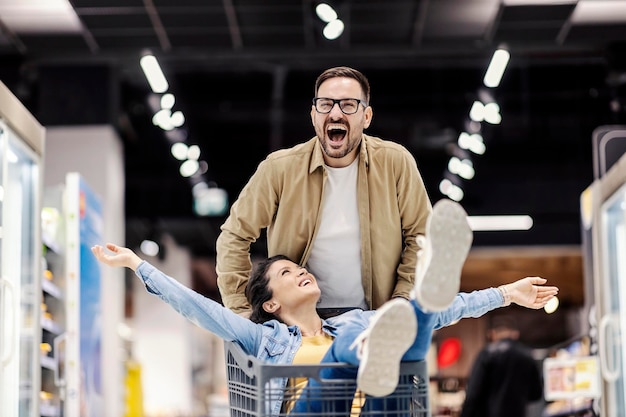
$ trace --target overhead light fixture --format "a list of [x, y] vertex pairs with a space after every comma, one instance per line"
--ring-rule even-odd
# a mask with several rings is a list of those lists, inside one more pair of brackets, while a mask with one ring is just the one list
[[184, 114], [180, 111], [175, 111], [175, 112], [171, 114], [170, 121], [171, 124], [175, 127], [180, 127], [184, 124], [185, 120]]
[[459, 137], [457, 142], [460, 148], [468, 150], [478, 155], [482, 155], [486, 151], [486, 147], [483, 141], [482, 136], [478, 133], [470, 134], [466, 132], [462, 132]]
[[181, 165], [179, 169], [180, 175], [184, 177], [190, 177], [196, 173], [199, 169], [199, 162], [196, 160], [191, 160], [189, 159], [184, 162]]
[[194, 160], [198, 160], [200, 156], [201, 153], [200, 148], [198, 145], [190, 145], [187, 151], [187, 159]]
[[533, 225], [533, 219], [528, 215], [504, 215], [502, 216], [468, 216], [468, 222], [472, 231], [522, 231], [529, 230]]
[[484, 120], [491, 124], [500, 124], [502, 119], [500, 112], [500, 108], [498, 104], [494, 102], [490, 102], [492, 103], [487, 103], [484, 107]]
[[473, 178], [475, 174], [472, 161], [468, 159], [464, 159], [462, 160], [454, 156], [449, 160], [448, 169], [451, 173], [459, 176], [464, 179], [469, 180]]
[[172, 130], [175, 126], [171, 123], [171, 111], [167, 109], [163, 109], [154, 114], [152, 119], [153, 125], [157, 126], [166, 131]]
[[194, 210], [197, 215], [204, 216], [209, 216], [224, 215], [228, 210], [228, 197], [227, 193], [224, 189], [218, 188], [216, 184], [209, 185], [203, 182], [202, 182], [195, 185], [192, 189], [194, 200]]
[[324, 29], [323, 32], [324, 37], [330, 40], [337, 39], [343, 33], [344, 29], [344, 25], [343, 21], [339, 19], [335, 19], [327, 24]]
[[472, 121], [476, 122], [480, 122], [484, 120], [485, 110], [484, 105], [479, 101], [474, 101], [470, 109], [469, 116]]
[[324, 37], [329, 40], [334, 40], [338, 38], [344, 32], [345, 26], [342, 20], [338, 18], [338, 14], [331, 6], [326, 3], [321, 3], [316, 6], [315, 11], [320, 20], [326, 23], [323, 32]]
[[167, 93], [162, 96], [160, 102], [162, 110], [163, 109], [172, 109], [175, 103], [175, 96], [171, 93]]
[[141, 242], [140, 247], [141, 252], [148, 256], [155, 257], [159, 254], [160, 249], [159, 245], [156, 241], [147, 239]]
[[458, 202], [462, 200], [464, 196], [464, 193], [462, 189], [447, 178], [444, 178], [440, 183], [439, 188], [440, 192], [448, 197], [453, 200]]
[[501, 49], [497, 49], [494, 53], [483, 80], [485, 87], [495, 88], [499, 85], [510, 58], [510, 54], [507, 50]]
[[498, 124], [501, 122], [502, 118], [500, 114], [500, 107], [496, 102], [492, 102], [484, 104], [479, 101], [474, 101], [470, 109], [469, 116], [472, 121], [476, 122], [480, 122], [485, 121], [491, 124]]
[[171, 147], [171, 154], [178, 160], [182, 161], [186, 159], [187, 159], [188, 152], [189, 148], [186, 144], [181, 142], [176, 142], [178, 143], [174, 143]]
[[558, 308], [560, 303], [558, 298], [559, 297], [555, 296], [554, 297], [550, 299], [544, 307], [544, 310], [547, 314], [551, 314], [555, 312]]
[[324, 22], [328, 23], [338, 18], [336, 11], [329, 5], [325, 3], [321, 3], [316, 6], [316, 13], [319, 18]]
[[579, 0], [502, 0], [502, 3], [506, 6], [549, 6], [560, 5], [575, 4]]
[[151, 88], [154, 93], [164, 93], [169, 87], [168, 83], [155, 56], [153, 55], [144, 55], [140, 60], [140, 65], [149, 84]]

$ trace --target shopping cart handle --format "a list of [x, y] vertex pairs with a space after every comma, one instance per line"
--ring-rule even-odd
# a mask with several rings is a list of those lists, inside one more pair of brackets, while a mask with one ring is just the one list
[[257, 374], [256, 369], [260, 363], [260, 361], [254, 357], [245, 353], [241, 347], [236, 342], [232, 341], [225, 341], [224, 346], [226, 355], [232, 355], [235, 362], [238, 366], [248, 377], [252, 378]]

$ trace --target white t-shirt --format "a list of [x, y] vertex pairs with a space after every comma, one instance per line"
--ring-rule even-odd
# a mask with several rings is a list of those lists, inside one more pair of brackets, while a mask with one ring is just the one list
[[323, 308], [346, 307], [355, 307], [368, 308], [365, 300], [361, 277], [361, 255], [360, 232], [357, 199], [358, 158], [346, 168], [334, 168], [326, 166], [328, 176], [325, 184], [321, 219], [306, 267], [316, 278], [321, 289], [321, 297], [318, 306]]

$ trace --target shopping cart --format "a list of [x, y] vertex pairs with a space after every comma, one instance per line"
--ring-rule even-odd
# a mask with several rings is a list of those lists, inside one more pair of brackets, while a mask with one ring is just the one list
[[[283, 396], [283, 404], [302, 398], [315, 399], [315, 395], [322, 399], [323, 411], [288, 412], [283, 410], [273, 416], [322, 417], [390, 416], [430, 417], [428, 402], [428, 378], [426, 365], [424, 361], [402, 363], [399, 384], [393, 393], [379, 401], [376, 409], [370, 409], [371, 402], [364, 407], [364, 403], [373, 399], [355, 393], [355, 381], [343, 379], [320, 379], [319, 373], [323, 369], [331, 367], [350, 368], [349, 364], [291, 365], [266, 364], [255, 357], [248, 355], [234, 342], [225, 342], [225, 349], [227, 380], [231, 417], [268, 417], [272, 415], [269, 410], [269, 404]], [[316, 378], [321, 384], [321, 390], [308, 390], [308, 386], [299, 392], [276, 382], [285, 378], [302, 378]], [[352, 407], [347, 412], [336, 405], [342, 402], [352, 403]]]

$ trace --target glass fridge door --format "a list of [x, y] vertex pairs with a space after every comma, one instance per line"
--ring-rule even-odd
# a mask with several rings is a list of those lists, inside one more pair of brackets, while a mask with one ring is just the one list
[[0, 267], [1, 274], [0, 299], [0, 352], [2, 359], [0, 370], [0, 415], [26, 417], [39, 415], [38, 402], [40, 387], [39, 373], [40, 309], [40, 249], [37, 244], [39, 233], [37, 229], [39, 225], [38, 200], [40, 187], [39, 180], [40, 159], [0, 118], [0, 159], [2, 166], [0, 173]]
[[600, 357], [603, 377], [605, 381], [605, 388], [607, 415], [617, 417], [626, 416], [626, 386], [624, 377], [626, 373], [626, 347], [623, 339], [626, 333], [626, 184], [616, 192], [602, 205], [601, 214], [601, 223], [602, 273], [601, 282], [603, 305], [599, 329], [600, 343]]

